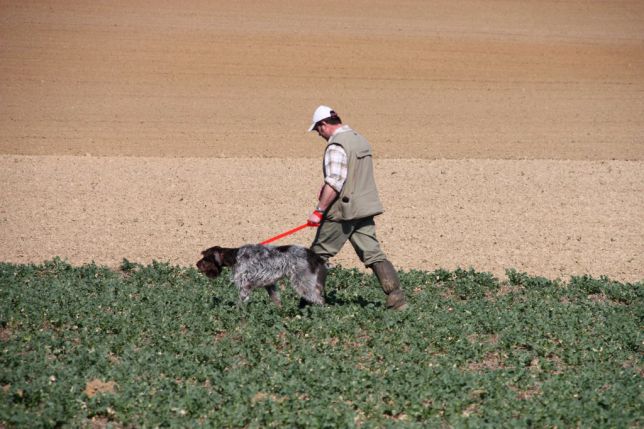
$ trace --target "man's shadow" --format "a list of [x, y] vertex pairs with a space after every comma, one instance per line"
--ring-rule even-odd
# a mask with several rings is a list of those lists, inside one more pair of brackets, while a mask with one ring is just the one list
[[358, 296], [349, 298], [339, 296], [338, 292], [334, 290], [326, 293], [325, 299], [326, 301], [326, 305], [333, 306], [338, 306], [355, 305], [359, 306], [363, 308], [370, 307], [380, 307], [383, 305], [382, 302], [374, 301], [369, 300], [362, 296]]

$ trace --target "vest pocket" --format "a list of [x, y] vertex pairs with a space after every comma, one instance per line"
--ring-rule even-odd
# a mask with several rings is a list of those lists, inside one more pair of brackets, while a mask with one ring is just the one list
[[361, 148], [363, 149], [359, 149], [356, 153], [356, 157], [359, 159], [361, 159], [367, 156], [372, 156], [372, 152], [370, 148]]
[[377, 191], [372, 189], [358, 193], [343, 196], [338, 202], [341, 216], [345, 220], [350, 220], [380, 214], [384, 211], [379, 198]]

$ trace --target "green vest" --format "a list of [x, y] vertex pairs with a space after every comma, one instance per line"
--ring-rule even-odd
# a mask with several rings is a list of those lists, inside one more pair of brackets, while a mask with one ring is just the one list
[[336, 133], [327, 144], [338, 144], [346, 151], [348, 164], [347, 178], [339, 195], [326, 211], [326, 218], [335, 221], [360, 219], [381, 214], [384, 210], [379, 198], [373, 172], [372, 151], [371, 146], [364, 137], [352, 130]]

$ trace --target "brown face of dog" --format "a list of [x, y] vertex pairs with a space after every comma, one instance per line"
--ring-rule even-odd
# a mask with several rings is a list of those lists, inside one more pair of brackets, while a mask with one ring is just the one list
[[210, 278], [214, 278], [218, 277], [221, 273], [222, 268], [223, 264], [223, 249], [217, 246], [216, 246], [203, 251], [202, 254], [203, 257], [196, 264], [196, 265], [200, 272], [204, 274]]

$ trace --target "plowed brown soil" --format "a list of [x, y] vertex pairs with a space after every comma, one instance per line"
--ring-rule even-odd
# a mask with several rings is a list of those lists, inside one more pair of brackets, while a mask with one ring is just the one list
[[[644, 278], [644, 7], [639, 1], [366, 1], [317, 3], [305, 1], [170, 2], [136, 0], [127, 2], [0, 2], [0, 261], [37, 262], [59, 256], [75, 263], [94, 261], [115, 267], [122, 259], [146, 263], [153, 259], [185, 265], [194, 263], [203, 247], [257, 242], [305, 222], [321, 182], [320, 161], [324, 141], [305, 132], [315, 105], [327, 103], [372, 142], [377, 158], [377, 176], [386, 211], [377, 221], [383, 246], [396, 266], [407, 269], [471, 267], [501, 275], [506, 267], [554, 278], [587, 273], [631, 281]], [[282, 242], [308, 244], [314, 231], [306, 229]], [[359, 266], [349, 247], [335, 259], [344, 266]]]

